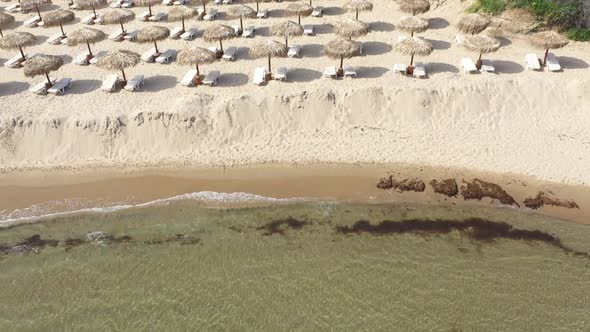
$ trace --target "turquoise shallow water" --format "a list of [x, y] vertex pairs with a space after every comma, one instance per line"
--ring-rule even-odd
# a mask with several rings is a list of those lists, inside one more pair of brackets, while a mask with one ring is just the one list
[[[351, 330], [518, 331], [543, 330], [590, 331], [590, 235], [590, 227], [506, 209], [458, 208], [306, 202], [245, 208], [207, 208], [190, 201], [176, 202], [101, 214], [78, 214], [0, 230], [0, 244], [5, 251], [36, 234], [48, 244], [33, 243], [37, 251], [23, 255], [5, 254], [0, 256], [0, 331], [31, 330], [155, 330]], [[113, 235], [113, 239], [100, 242], [87, 240], [86, 233], [100, 231]]]

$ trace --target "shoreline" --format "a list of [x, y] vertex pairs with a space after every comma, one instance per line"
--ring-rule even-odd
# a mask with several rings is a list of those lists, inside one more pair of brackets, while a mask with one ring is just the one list
[[[85, 208], [92, 208], [99, 204], [141, 204], [185, 194], [209, 191], [219, 193], [245, 193], [280, 199], [297, 197], [320, 201], [327, 200], [341, 202], [376, 203], [411, 203], [447, 206], [484, 206], [497, 207], [502, 206], [498, 201], [487, 198], [466, 201], [460, 194], [455, 197], [448, 197], [434, 192], [429, 182], [433, 179], [441, 180], [453, 177], [460, 187], [463, 181], [477, 178], [499, 185], [519, 203], [528, 197], [533, 197], [540, 191], [551, 192], [553, 196], [565, 200], [573, 200], [579, 205], [579, 209], [547, 206], [534, 210], [523, 207], [515, 208], [524, 213], [536, 213], [584, 224], [590, 224], [590, 208], [585, 204], [590, 198], [590, 187], [540, 181], [531, 177], [509, 174], [498, 174], [457, 169], [435, 168], [395, 164], [328, 164], [294, 165], [265, 164], [222, 168], [218, 167], [196, 168], [192, 167], [148, 168], [112, 168], [77, 170], [23, 171], [0, 174], [0, 211], [11, 211], [41, 206], [51, 210], [60, 204]], [[414, 178], [424, 181], [426, 188], [424, 192], [399, 192], [391, 190], [380, 190], [376, 186], [380, 179], [390, 175], [399, 180]]]

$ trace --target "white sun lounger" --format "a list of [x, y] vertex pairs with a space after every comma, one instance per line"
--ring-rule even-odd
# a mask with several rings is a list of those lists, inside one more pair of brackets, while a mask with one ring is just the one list
[[173, 5], [178, 6], [183, 5], [187, 2], [184, 0], [175, 0], [173, 3]]
[[[22, 54], [19, 54], [8, 60], [4, 63], [4, 66], [10, 68], [15, 68], [20, 67], [21, 63], [25, 61], [24, 60], [21, 55]], [[25, 52], [25, 57], [26, 59], [27, 55]]]
[[147, 51], [143, 53], [141, 57], [142, 61], [150, 63], [155, 61], [154, 60], [158, 55], [155, 48], [152, 48]]
[[5, 10], [11, 13], [21, 12], [20, 4], [18, 3], [15, 4], [11, 5], [7, 7], [5, 7]]
[[414, 66], [413, 72], [413, 76], [417, 78], [425, 78], [426, 76], [426, 68], [424, 64], [422, 63], [416, 63]]
[[208, 13], [203, 17], [204, 20], [211, 21], [215, 20], [216, 17], [218, 13], [218, 10], [216, 9], [210, 9]]
[[141, 13], [137, 16], [137, 18], [138, 20], [143, 21], [148, 21], [150, 16], [151, 16], [149, 11], [145, 11]]
[[38, 23], [42, 20], [37, 16], [34, 17], [29, 19], [23, 22], [23, 25], [30, 28], [33, 28], [38, 26]]
[[173, 0], [163, 0], [162, 3], [162, 5], [171, 6], [173, 5]]
[[101, 90], [109, 92], [113, 92], [115, 90], [118, 80], [118, 76], [117, 74], [113, 74], [108, 76], [107, 77], [103, 82], [102, 87], [101, 85]]
[[216, 5], [220, 5], [224, 2], [221, 2], [224, 0], [214, 0], [214, 2]]
[[547, 70], [554, 72], [561, 71], [562, 69], [561, 65], [559, 63], [556, 57], [553, 53], [548, 53], [547, 58], [546, 64]]
[[312, 17], [321, 17], [323, 13], [323, 7], [319, 6], [316, 6], [313, 10], [311, 14]]
[[324, 72], [324, 76], [327, 77], [336, 78], [337, 76], [337, 71], [335, 66], [329, 66], [325, 68]]
[[344, 72], [344, 77], [356, 77], [357, 75], [356, 69], [353, 67], [349, 65], [345, 65], [343, 68]]
[[158, 22], [165, 18], [165, 14], [161, 12], [160, 12], [156, 14], [150, 17], [149, 16], [149, 21], [154, 22]]
[[406, 74], [407, 69], [406, 65], [402, 64], [394, 64], [393, 71], [399, 73]]
[[86, 51], [81, 54], [74, 59], [74, 64], [79, 65], [88, 65], [89, 63], [89, 59], [90, 54]]
[[53, 35], [47, 39], [47, 43], [51, 44], [52, 45], [60, 45], [63, 38], [64, 40], [65, 38], [65, 36], [60, 32]]
[[176, 51], [172, 49], [169, 49], [167, 50], [155, 59], [156, 62], [162, 64], [166, 64], [171, 62], [176, 56]]
[[266, 69], [262, 67], [260, 67], [255, 69], [253, 79], [253, 83], [257, 85], [260, 85], [266, 82]]
[[124, 32], [122, 32], [122, 31], [118, 29], [116, 30], [110, 34], [108, 38], [111, 40], [116, 41], [122, 41], [124, 37]]
[[66, 89], [71, 87], [72, 78], [63, 78], [57, 82], [50, 88], [46, 91], [49, 93], [57, 95], [62, 95], [64, 94]]
[[215, 46], [210, 46], [212, 47], [208, 47], [208, 50], [214, 53], [215, 54], [217, 54], [220, 50], [219, 48]]
[[116, 0], [112, 2], [109, 6], [111, 8], [121, 8], [122, 2], [121, 0]]
[[239, 35], [240, 29], [240, 25], [231, 25], [232, 29], [233, 28], [236, 35]]
[[142, 75], [137, 75], [128, 81], [124, 88], [125, 90], [134, 92], [135, 91], [139, 90], [140, 88], [144, 83], [144, 76]]
[[194, 85], [194, 81], [197, 76], [197, 70], [195, 69], [191, 69], [185, 74], [180, 82], [181, 85], [189, 87]]
[[93, 15], [90, 15], [85, 17], [80, 21], [84, 24], [90, 25], [94, 24], [94, 20], [97, 18]]
[[226, 48], [222, 57], [225, 60], [234, 61], [236, 55], [237, 49], [235, 46], [231, 46], [231, 47]]
[[126, 33], [123, 38], [124, 40], [129, 41], [136, 41], [137, 37], [139, 32], [137, 30], [129, 33]]
[[288, 71], [286, 67], [279, 67], [274, 74], [274, 77], [272, 77], [276, 80], [279, 80], [283, 81], [287, 79], [287, 75]]
[[268, 9], [265, 9], [258, 11], [256, 17], [259, 18], [268, 18]]
[[182, 27], [176, 27], [170, 31], [170, 36], [168, 36], [172, 39], [176, 39], [180, 38], [181, 34], [185, 33]]
[[314, 35], [314, 29], [313, 25], [304, 25], [304, 35], [310, 36]]
[[465, 36], [462, 34], [457, 34], [455, 38], [455, 44], [459, 46], [462, 46], [465, 40]]
[[463, 68], [463, 72], [466, 73], [472, 73], [477, 72], [477, 68], [471, 58], [462, 58], [461, 63]]
[[134, 6], [134, 5], [133, 1], [129, 0], [123, 0], [121, 4], [121, 7], [124, 8], [130, 8]]
[[196, 37], [197, 33], [197, 29], [195, 28], [189, 28], [189, 29], [180, 35], [180, 38], [187, 41], [193, 40]]
[[223, 0], [222, 3], [228, 5], [233, 3], [233, 0]]
[[404, 35], [403, 35], [399, 35], [397, 41], [398, 43], [403, 41], [409, 37]]
[[532, 53], [530, 53], [525, 56], [525, 61], [527, 65], [527, 68], [531, 70], [537, 70], [537, 71], [541, 70], [541, 67], [539, 59], [538, 59], [536, 54]]
[[241, 36], [245, 38], [254, 37], [255, 27], [253, 26], [249, 26], [245, 28]]
[[299, 57], [300, 55], [301, 46], [297, 44], [291, 44], [288, 51], [288, 57]]
[[209, 72], [203, 81], [203, 83], [204, 85], [213, 86], [217, 84], [218, 79], [220, 75], [220, 72], [216, 70]]
[[480, 71], [483, 72], [489, 72], [491, 73], [495, 72], [495, 68], [492, 62], [491, 61], [486, 59], [487, 60], [482, 60], [482, 65]]
[[[34, 93], [43, 95], [47, 94], [47, 88], [46, 86], [47, 82], [45, 81], [43, 81], [29, 88], [29, 91]], [[56, 82], [56, 79], [54, 78], [50, 78], [52, 85]]]
[[74, 3], [70, 5], [69, 4], [69, 8], [73, 10], [79, 10], [83, 9], [78, 5], [80, 4]]
[[203, 19], [203, 17], [205, 14], [205, 12], [203, 8], [202, 7], [198, 7], [197, 10], [197, 14], [196, 19], [199, 20]]
[[104, 24], [104, 21], [102, 17], [100, 16], [99, 16], [95, 18], [93, 22], [95, 24], [100, 24], [100, 25]]

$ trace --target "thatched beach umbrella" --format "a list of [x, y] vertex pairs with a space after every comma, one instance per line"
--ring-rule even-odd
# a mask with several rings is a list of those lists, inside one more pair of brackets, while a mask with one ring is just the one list
[[199, 64], [206, 64], [211, 63], [216, 61], [216, 54], [207, 49], [199, 47], [192, 47], [180, 51], [177, 56], [177, 62], [183, 65], [196, 65], [197, 75], [198, 76], [200, 75]]
[[29, 59], [25, 63], [24, 68], [24, 72], [25, 76], [30, 77], [41, 75], [45, 75], [50, 86], [52, 83], [49, 77], [49, 72], [58, 70], [64, 63], [62, 58], [57, 56], [49, 55], [38, 55], [34, 57]]
[[368, 11], [372, 11], [373, 7], [372, 3], [366, 0], [350, 0], [344, 5], [344, 9], [347, 11], [351, 12], [355, 12], [356, 14], [355, 18], [358, 19], [359, 13], [360, 12]]
[[205, 30], [203, 35], [203, 39], [208, 42], [219, 41], [221, 50], [223, 53], [223, 46], [222, 41], [225, 40], [230, 39], [235, 37], [235, 32], [233, 28], [229, 26], [220, 24], [214, 24]]
[[415, 16], [408, 16], [406, 17], [402, 17], [397, 25], [397, 28], [402, 31], [409, 33], [412, 37], [416, 33], [422, 32], [428, 29], [428, 25], [429, 25], [428, 21], [422, 18]]
[[481, 63], [482, 54], [494, 52], [499, 49], [501, 44], [500, 41], [495, 38], [485, 35], [475, 35], [467, 37], [463, 43], [463, 46], [470, 50], [479, 52], [480, 54], [478, 59], [478, 63]]
[[196, 16], [198, 13], [197, 9], [193, 7], [183, 6], [176, 6], [170, 10], [168, 14], [168, 21], [182, 21], [182, 30], [185, 31], [185, 19], [188, 19]]
[[349, 18], [345, 18], [342, 20], [334, 23], [334, 33], [342, 37], [349, 38], [357, 37], [366, 35], [369, 31], [369, 26], [367, 23], [360, 21], [356, 19]]
[[67, 42], [69, 46], [74, 46], [79, 44], [86, 43], [89, 53], [91, 57], [93, 56], [90, 45], [103, 40], [106, 38], [106, 34], [100, 30], [91, 28], [84, 27], [78, 30], [71, 32], [68, 37]]
[[305, 3], [301, 2], [296, 2], [294, 3], [290, 3], [285, 9], [285, 13], [289, 16], [297, 16], [298, 18], [298, 23], [301, 24], [301, 16], [310, 16], [313, 11], [313, 7]]
[[14, 16], [7, 14], [3, 12], [0, 12], [0, 37], [3, 37], [2, 28], [3, 28], [15, 22], [15, 20]]
[[32, 34], [27, 32], [22, 32], [16, 31], [6, 35], [0, 39], [0, 48], [5, 49], [19, 49], [20, 52], [23, 59], [25, 59], [25, 55], [22, 48], [24, 47], [33, 45], [36, 41], [36, 37]]
[[238, 4], [240, 5], [234, 5], [228, 8], [227, 12], [230, 17], [239, 18], [240, 22], [240, 30], [244, 31], [243, 30], [243, 18], [251, 18], [256, 17], [256, 11], [250, 7], [249, 6]]
[[109, 8], [102, 12], [101, 16], [103, 20], [106, 24], [120, 24], [123, 34], [125, 31], [123, 24], [132, 21], [135, 17], [134, 12], [125, 9], [113, 8]]
[[91, 9], [93, 12], [94, 17], [97, 17], [96, 9], [100, 9], [106, 7], [107, 3], [106, 0], [77, 0], [77, 2], [78, 6], [82, 9]]
[[397, 43], [395, 46], [395, 50], [405, 55], [410, 55], [411, 59], [410, 66], [413, 66], [414, 55], [424, 56], [429, 55], [433, 50], [432, 44], [424, 39], [417, 37], [409, 37]]
[[168, 28], [161, 26], [150, 26], [140, 30], [137, 36], [137, 41], [141, 43], [149, 43], [153, 42], [155, 49], [156, 53], [159, 53], [158, 49], [157, 42], [166, 39], [170, 35], [170, 31]]
[[250, 50], [250, 55], [256, 58], [267, 57], [268, 59], [268, 70], [270, 74], [272, 72], [271, 67], [271, 57], [285, 57], [288, 51], [288, 47], [284, 44], [273, 40], [268, 39], [261, 41], [257, 42]]
[[412, 14], [414, 17], [417, 13], [418, 14], [424, 13], [430, 10], [430, 4], [428, 0], [401, 0], [399, 3], [400, 10], [403, 12]]
[[126, 81], [124, 69], [130, 67], [137, 65], [140, 61], [141, 57], [140, 55], [134, 52], [127, 50], [117, 50], [119, 51], [110, 52], [99, 60], [96, 64], [98, 67], [109, 70], [120, 70], [123, 75], [123, 80]]
[[285, 45], [288, 46], [288, 37], [298, 36], [302, 35], [304, 30], [300, 24], [290, 21], [284, 21], [276, 23], [271, 26], [271, 31], [273, 35], [283, 37], [285, 38]]
[[34, 8], [36, 11], [40, 20], [42, 20], [42, 17], [40, 13], [40, 9], [38, 9], [44, 5], [52, 4], [52, 0], [22, 0], [20, 3], [20, 7], [24, 10], [31, 10]]
[[534, 46], [540, 48], [545, 49], [545, 52], [543, 62], [543, 68], [546, 64], [548, 54], [550, 49], [554, 49], [561, 48], [565, 46], [569, 43], [568, 39], [562, 35], [556, 32], [552, 31], [546, 31], [535, 33], [530, 39], [530, 43]]
[[340, 59], [340, 69], [344, 68], [343, 67], [343, 62], [344, 58], [350, 58], [359, 54], [360, 54], [360, 43], [355, 41], [341, 38], [331, 40], [331, 41], [327, 43], [325, 50], [325, 54], [329, 57], [335, 59]]
[[63, 24], [66, 23], [73, 22], [75, 18], [75, 14], [69, 10], [57, 9], [46, 14], [43, 20], [45, 26], [48, 27], [55, 26], [59, 25], [63, 36], [65, 37], [66, 35], [63, 29]]
[[134, 5], [138, 7], [148, 7], [149, 15], [152, 16], [152, 11], [151, 7], [157, 4], [161, 3], [161, 1], [159, 0], [134, 0]]
[[468, 34], [477, 34], [481, 32], [486, 29], [486, 27], [491, 23], [490, 19], [480, 14], [475, 13], [471, 13], [465, 15], [460, 18], [457, 24], [458, 31]]
[[203, 7], [203, 11], [206, 15], [206, 4], [210, 1], [208, 0], [193, 0], [191, 1], [193, 5], [202, 5]]

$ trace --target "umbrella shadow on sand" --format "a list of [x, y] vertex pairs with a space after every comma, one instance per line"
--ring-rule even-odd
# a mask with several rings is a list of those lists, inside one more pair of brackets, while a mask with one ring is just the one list
[[392, 48], [390, 45], [382, 42], [370, 41], [366, 42], [362, 42], [363, 51], [363, 55], [378, 55], [385, 54], [389, 52], [391, 52]]
[[169, 76], [157, 75], [158, 76], [153, 76], [145, 78], [145, 84], [143, 90], [149, 92], [155, 92], [163, 90], [174, 87], [177, 83], [177, 78], [173, 76]]
[[567, 56], [558, 56], [557, 58], [562, 68], [567, 69], [584, 69], [589, 67], [589, 64], [583, 60], [580, 59]]
[[303, 44], [301, 50], [301, 54], [305, 57], [315, 58], [320, 57], [323, 55], [324, 46], [319, 44]]
[[33, 45], [35, 46], [39, 46], [44, 44], [49, 38], [50, 37], [45, 36], [37, 35], [35, 41]]
[[318, 79], [322, 77], [322, 73], [318, 71], [304, 68], [296, 68], [289, 70], [288, 75], [288, 77], [289, 81], [304, 82], [309, 82]]
[[432, 18], [428, 20], [429, 22], [429, 26], [428, 24], [429, 29], [434, 30], [439, 29], [443, 29], [448, 27], [449, 26], [449, 22], [445, 19], [441, 18]]
[[273, 10], [269, 10], [268, 13], [269, 18], [275, 17], [276, 18], [284, 18], [285, 16], [285, 10], [283, 9], [271, 9]]
[[447, 63], [434, 62], [430, 62], [429, 64], [428, 62], [428, 74], [431, 75], [435, 75], [441, 73], [459, 73], [459, 69], [455, 66]]
[[373, 22], [369, 23], [370, 31], [381, 32], [390, 32], [395, 30], [395, 26], [393, 24], [385, 22], [379, 21], [375, 22]]
[[65, 65], [66, 64], [72, 63], [73, 59], [71, 56], [67, 55], [59, 55], [63, 60]]
[[314, 32], [316, 35], [321, 34], [328, 34], [333, 32], [333, 25], [329, 24], [315, 24], [313, 25], [314, 29]]
[[72, 94], [84, 94], [92, 92], [100, 88], [102, 82], [98, 80], [74, 80], [71, 87], [67, 92], [67, 93]]
[[325, 7], [322, 12], [323, 15], [328, 16], [342, 15], [344, 12], [344, 10], [340, 7]]
[[28, 83], [24, 82], [8, 82], [4, 83], [0, 83], [0, 96], [6, 96], [14, 94], [17, 94], [26, 91], [30, 86]]
[[220, 87], [233, 87], [246, 85], [248, 82], [248, 77], [246, 74], [238, 73], [224, 73], [219, 76], [217, 85]]
[[356, 69], [358, 77], [361, 78], [377, 78], [381, 77], [388, 72], [389, 72], [389, 69], [382, 67], [357, 67]]
[[424, 39], [427, 41], [431, 43], [434, 50], [446, 50], [450, 48], [451, 47], [451, 43], [446, 41], [440, 40]]
[[259, 36], [262, 36], [267, 37], [271, 36], [271, 32], [270, 27], [266, 26], [264, 27], [256, 27], [255, 34]]
[[236, 57], [240, 59], [247, 60], [251, 60], [250, 53], [250, 47], [238, 47], [236, 51]]
[[497, 73], [508, 74], [522, 73], [525, 69], [523, 66], [515, 62], [502, 60], [491, 60], [495, 68]]

